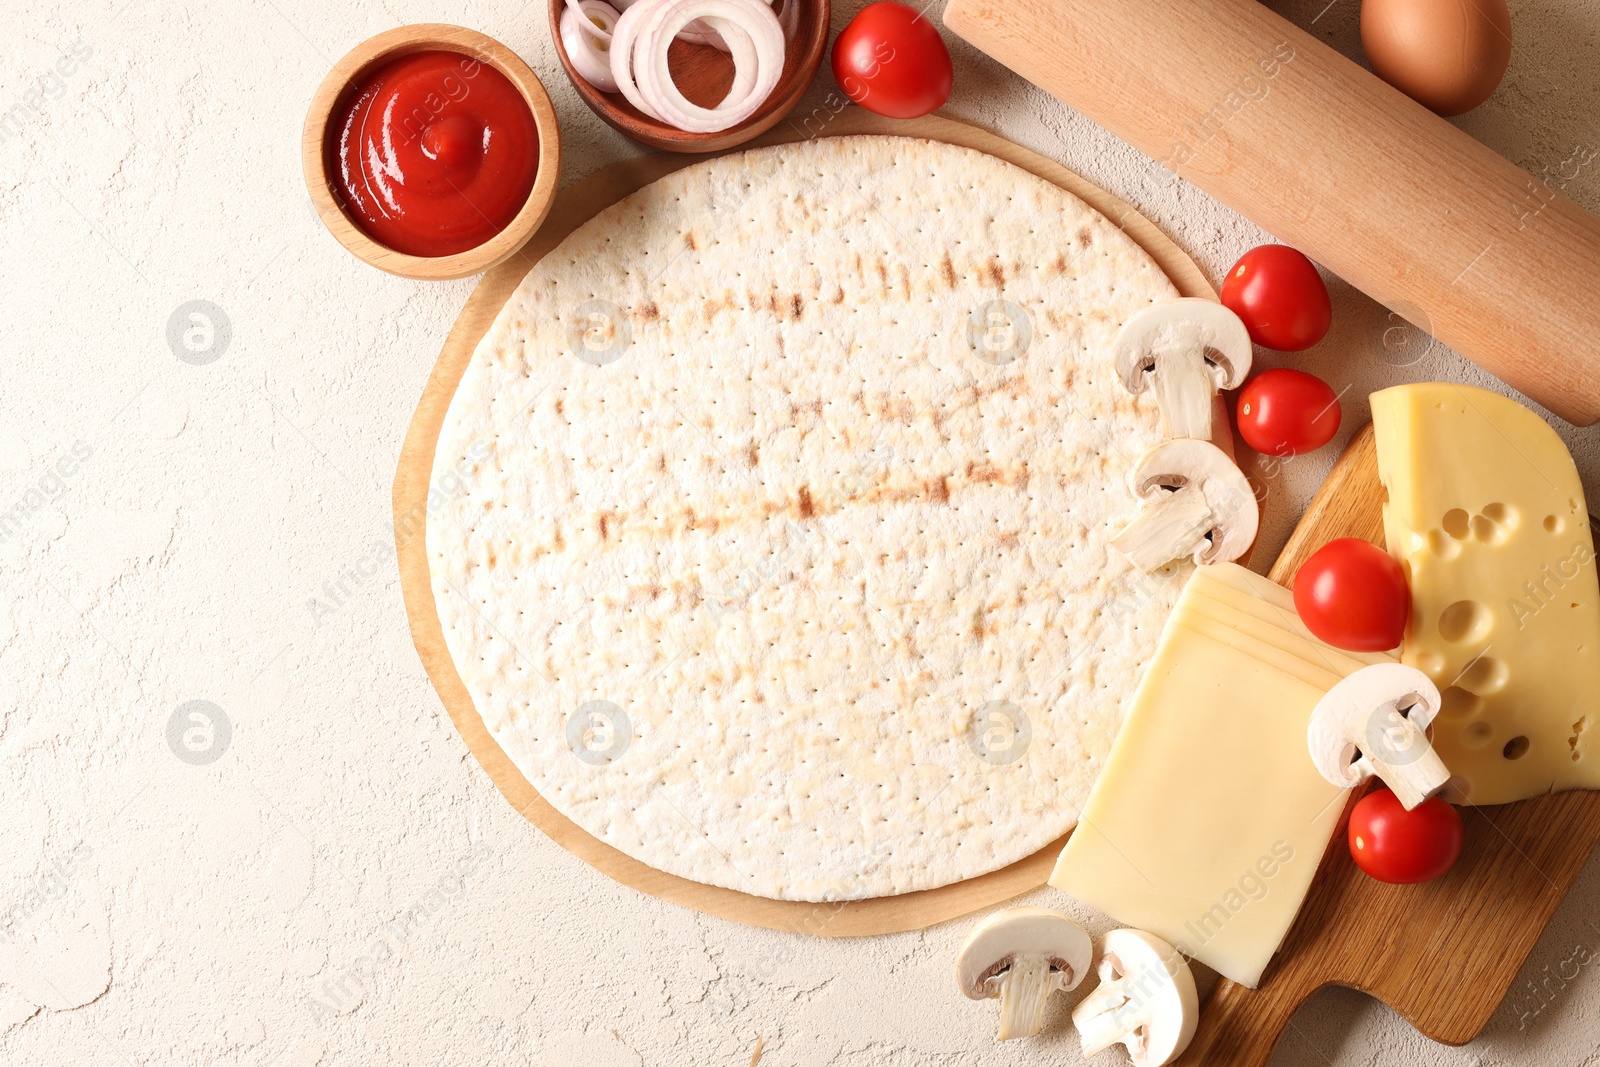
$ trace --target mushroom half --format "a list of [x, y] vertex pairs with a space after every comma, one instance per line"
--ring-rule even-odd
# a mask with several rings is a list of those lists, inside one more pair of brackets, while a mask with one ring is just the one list
[[1308, 725], [1307, 738], [1311, 758], [1324, 779], [1341, 788], [1353, 788], [1375, 775], [1388, 785], [1406, 810], [1411, 810], [1444, 788], [1451, 774], [1430, 743], [1425, 732], [1440, 710], [1442, 697], [1433, 681], [1419, 669], [1396, 663], [1370, 665], [1352, 673], [1330, 689], [1316, 705]]
[[1052, 992], [1071, 990], [1088, 974], [1092, 959], [1092, 942], [1088, 934], [1067, 916], [1047, 907], [1018, 906], [997, 911], [976, 924], [958, 959], [958, 978], [963, 994], [972, 999], [1001, 998], [998, 1041], [1034, 1035], [1042, 1028], [1046, 1004]]
[[1076, 1006], [1071, 1017], [1079, 1032], [1085, 1060], [1119, 1042], [1126, 1046], [1135, 1067], [1162, 1067], [1181, 1054], [1194, 1036], [1200, 1011], [1193, 975], [1186, 961], [1170, 944], [1142, 930], [1122, 929], [1109, 931], [1102, 940], [1097, 971], [1102, 983]]
[[1211, 439], [1213, 398], [1219, 390], [1238, 388], [1250, 371], [1253, 351], [1247, 328], [1237, 315], [1220, 303], [1200, 298], [1179, 298], [1155, 303], [1131, 317], [1112, 344], [1118, 374], [1128, 391], [1136, 395], [1151, 387], [1161, 413], [1163, 435], [1168, 438]]
[[1226, 454], [1206, 440], [1183, 439], [1164, 442], [1143, 457], [1133, 473], [1133, 492], [1147, 503], [1132, 523], [1110, 541], [1113, 547], [1125, 554], [1140, 571], [1150, 572], [1175, 559], [1190, 556], [1201, 565], [1238, 559], [1255, 540], [1259, 522], [1259, 505], [1246, 477]]

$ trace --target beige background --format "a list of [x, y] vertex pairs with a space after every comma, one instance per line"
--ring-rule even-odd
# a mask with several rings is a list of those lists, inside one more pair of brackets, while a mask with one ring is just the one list
[[[569, 181], [638, 150], [588, 115], [558, 71], [540, 1], [335, 4], [298, 0], [9, 0], [0, 47], [0, 507], [5, 595], [0, 654], [0, 1062], [40, 1064], [744, 1064], [763, 1035], [769, 1064], [1069, 1064], [1079, 1058], [1062, 999], [1040, 1040], [993, 1047], [994, 1007], [960, 999], [950, 969], [967, 923], [867, 941], [833, 941], [741, 928], [645, 898], [606, 881], [541, 836], [502, 801], [449, 725], [409, 644], [390, 549], [388, 486], [405, 422], [470, 282], [418, 285], [357, 264], [319, 227], [299, 177], [298, 134], [304, 105], [329, 64], [365, 36], [406, 21], [456, 21], [499, 36], [544, 75], [563, 120]], [[1592, 861], [1486, 1035], [1465, 1050], [1437, 1047], [1361, 995], [1327, 990], [1298, 1014], [1277, 1065], [1588, 1063], [1600, 1055], [1600, 859]], [[1216, 277], [1265, 234], [1050, 99], [954, 41], [958, 89], [949, 111], [1059, 160], [1141, 207]], [[1512, 5], [1518, 43], [1506, 85], [1461, 125], [1536, 175], [1600, 147], [1597, 0], [1526, 0]], [[1398, 380], [1482, 377], [1442, 349], [1405, 368], [1384, 364], [1372, 340], [1381, 312], [1335, 282], [1336, 329], [1321, 347], [1294, 360], [1343, 389], [1348, 429], [1366, 420], [1366, 392]], [[172, 312], [194, 298], [221, 306], [233, 329], [222, 357], [202, 367], [178, 360], [164, 336]], [[232, 726], [229, 747], [203, 767], [178, 759], [165, 734], [179, 704], [210, 700]], [[1333, 456], [1331, 451], [1290, 464], [1275, 484], [1261, 559], [1269, 559]], [[1283, 0], [1281, 11], [1356, 56], [1355, 0]], [[1593, 493], [1600, 474], [1595, 432], [1565, 429]], [[1586, 167], [1565, 188], [1579, 203], [1600, 210], [1600, 168]], [[834, 88], [824, 72], [806, 107]]]

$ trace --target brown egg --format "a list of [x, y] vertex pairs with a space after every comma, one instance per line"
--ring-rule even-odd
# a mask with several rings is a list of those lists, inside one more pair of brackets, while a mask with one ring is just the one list
[[1363, 46], [1375, 74], [1440, 115], [1458, 115], [1479, 105], [1494, 92], [1506, 70], [1510, 59], [1512, 28], [1505, 0], [1364, 0], [1359, 21]]

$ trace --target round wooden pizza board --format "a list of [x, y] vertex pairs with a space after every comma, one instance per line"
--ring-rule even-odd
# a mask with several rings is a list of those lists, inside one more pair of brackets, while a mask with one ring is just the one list
[[[430, 679], [468, 747], [509, 802], [550, 838], [611, 878], [653, 896], [741, 923], [824, 936], [860, 936], [920, 929], [997, 904], [1045, 884], [1065, 838], [1006, 868], [944, 887], [895, 896], [820, 903], [779, 901], [690, 881], [653, 868], [605, 844], [565, 817], [537, 793], [488, 732], [455, 668], [436, 613], [424, 541], [426, 506], [438, 433], [458, 383], [477, 344], [531, 266], [595, 214], [655, 180], [709, 157], [660, 154], [612, 165], [560, 192], [545, 225], [521, 252], [485, 273], [454, 324], [422, 395], [404, 441], [393, 487], [394, 522], [401, 584], [414, 642]], [[936, 116], [895, 122], [851, 105], [837, 112], [823, 107], [808, 115], [796, 114], [746, 147], [796, 142], [816, 137], [873, 134], [923, 137], [971, 148], [1004, 159], [1073, 193], [1119, 226], [1157, 262], [1183, 295], [1217, 299], [1199, 266], [1135, 208], [1053, 161], [977, 127]]]

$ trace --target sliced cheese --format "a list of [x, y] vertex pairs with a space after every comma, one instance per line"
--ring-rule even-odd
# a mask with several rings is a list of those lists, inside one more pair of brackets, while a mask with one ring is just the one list
[[[1392, 662], [1392, 656], [1342, 652], [1333, 649], [1306, 633], [1275, 626], [1228, 604], [1196, 598], [1194, 602], [1179, 610], [1183, 623], [1203, 632], [1210, 627], [1218, 627], [1225, 634], [1234, 634], [1238, 637], [1219, 636], [1224, 643], [1234, 644], [1236, 640], [1268, 646], [1316, 670], [1319, 685], [1325, 678], [1329, 688], [1347, 673], [1349, 660], [1353, 658], [1364, 662]], [[1245, 643], [1238, 646], [1250, 650], [1256, 648], [1254, 644]]]
[[1157, 934], [1234, 981], [1254, 987], [1298, 912], [1348, 795], [1321, 778], [1307, 754], [1306, 730], [1313, 707], [1332, 684], [1370, 662], [1392, 662], [1392, 657], [1343, 653], [1314, 639], [1297, 617], [1288, 591], [1233, 564], [1199, 568], [1180, 597], [1102, 773], [1054, 870], [1052, 884], [1125, 924]]
[[1408, 570], [1413, 602], [1402, 659], [1426, 672], [1443, 691], [1443, 710], [1433, 726], [1433, 745], [1454, 776], [1451, 799], [1471, 804], [1499, 804], [1566, 789], [1600, 787], [1600, 595], [1583, 490], [1572, 458], [1556, 432], [1538, 414], [1498, 394], [1466, 386], [1436, 383], [1389, 388], [1371, 397], [1381, 479], [1388, 493], [1383, 515], [1388, 548]]
[[1307, 658], [1259, 640], [1234, 628], [1214, 621], [1199, 614], [1178, 617], [1176, 625], [1184, 631], [1207, 639], [1219, 645], [1246, 655], [1256, 661], [1321, 691], [1331, 689], [1342, 676]]

